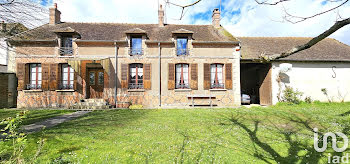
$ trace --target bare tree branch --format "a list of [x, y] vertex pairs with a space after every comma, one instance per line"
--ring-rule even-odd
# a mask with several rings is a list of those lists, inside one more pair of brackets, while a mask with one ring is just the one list
[[350, 18], [348, 18], [341, 21], [338, 21], [332, 26], [327, 30], [321, 34], [316, 37], [315, 37], [308, 42], [306, 44], [294, 47], [291, 49], [285, 52], [279, 54], [275, 54], [269, 55], [264, 53], [260, 54], [260, 59], [264, 61], [269, 61], [274, 60], [292, 55], [296, 53], [307, 49], [311, 47], [322, 40], [334, 33], [334, 32], [347, 25], [350, 24]]
[[181, 20], [185, 14], [187, 12], [184, 12], [185, 8], [190, 7], [195, 5], [201, 1], [203, 0], [198, 0], [190, 4], [186, 5], [181, 5], [170, 2], [170, 0], [164, 0], [166, 4], [169, 4], [175, 6], [183, 8], [182, 9], [180, 17], [179, 21], [180, 20]]
[[176, 6], [183, 8], [184, 8], [188, 7], [193, 6], [200, 2], [202, 0], [198, 0], [190, 4], [186, 5], [181, 5], [173, 3], [168, 0], [166, 0], [166, 3]]
[[[345, 0], [344, 2], [339, 5], [332, 8], [318, 13], [307, 17], [296, 16], [289, 13], [284, 9], [284, 11], [286, 15], [285, 17], [284, 15], [284, 19], [291, 23], [295, 24], [306, 20], [312, 18], [319, 16], [334, 10], [340, 7], [349, 2], [349, 0]], [[291, 20], [294, 18], [298, 19], [300, 20], [295, 21]], [[334, 2], [339, 2], [337, 1], [331, 1]]]
[[291, 1], [289, 0], [281, 0], [274, 2], [271, 3], [266, 1], [269, 1], [267, 0], [261, 2], [257, 0], [255, 0], [256, 2], [257, 3], [261, 5], [276, 5], [283, 2], [287, 1]]

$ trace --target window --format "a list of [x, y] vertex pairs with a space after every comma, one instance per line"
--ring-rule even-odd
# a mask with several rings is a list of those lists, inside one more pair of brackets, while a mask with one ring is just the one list
[[141, 55], [143, 54], [142, 45], [142, 37], [140, 36], [136, 36], [138, 37], [132, 37], [131, 40], [131, 44], [130, 55]]
[[104, 73], [102, 72], [98, 72], [98, 85], [103, 85], [104, 83]]
[[175, 69], [176, 73], [175, 77], [176, 79], [176, 89], [185, 89], [189, 88], [189, 65], [187, 64], [177, 64], [176, 67], [176, 71]]
[[41, 64], [30, 64], [30, 84], [27, 84], [27, 89], [41, 89], [42, 83], [42, 69]]
[[74, 71], [72, 67], [71, 67], [67, 64], [62, 64], [62, 75], [61, 80], [62, 78], [60, 89], [73, 89], [74, 83]]
[[60, 54], [63, 55], [69, 55], [73, 54], [72, 41], [72, 37], [62, 37], [61, 40]]
[[129, 88], [132, 89], [143, 89], [143, 65], [141, 64], [131, 64], [130, 67], [130, 75]]
[[188, 55], [187, 42], [188, 42], [187, 38], [177, 38], [177, 55]]
[[211, 80], [210, 78], [211, 84], [211, 88], [214, 89], [224, 88], [223, 77], [223, 64], [211, 64], [210, 73], [211, 71]]
[[90, 72], [89, 75], [89, 85], [95, 85], [95, 72]]

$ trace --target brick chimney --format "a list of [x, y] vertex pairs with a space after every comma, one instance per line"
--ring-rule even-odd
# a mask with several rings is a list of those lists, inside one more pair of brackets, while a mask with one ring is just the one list
[[212, 24], [215, 28], [219, 28], [220, 26], [220, 21], [221, 17], [220, 19], [220, 13], [219, 8], [218, 10], [217, 8], [213, 10], [212, 19]]
[[0, 31], [4, 33], [7, 31], [6, 27], [6, 23], [3, 21], [1, 21]]
[[162, 5], [160, 5], [158, 12], [158, 19], [159, 27], [164, 27], [164, 11], [162, 7]]
[[49, 24], [51, 25], [55, 25], [60, 23], [61, 22], [60, 17], [61, 13], [57, 8], [57, 3], [54, 3], [54, 6], [48, 10], [50, 10], [49, 20]]

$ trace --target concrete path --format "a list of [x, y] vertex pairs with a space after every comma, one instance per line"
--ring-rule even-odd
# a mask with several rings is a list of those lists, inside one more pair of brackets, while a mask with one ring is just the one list
[[76, 118], [80, 117], [92, 111], [78, 111], [76, 112], [59, 116], [52, 118], [39, 122], [28, 125], [23, 126], [22, 129], [25, 131], [23, 132], [30, 133], [37, 132], [41, 130], [45, 127], [45, 129], [53, 127], [64, 122], [69, 121]]

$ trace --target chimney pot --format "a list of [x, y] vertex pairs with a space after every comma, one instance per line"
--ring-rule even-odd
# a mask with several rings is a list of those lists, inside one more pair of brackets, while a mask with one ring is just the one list
[[215, 8], [213, 11], [212, 18], [212, 24], [215, 28], [219, 28], [220, 26], [220, 21], [221, 17], [220, 14], [221, 16], [219, 9]]

